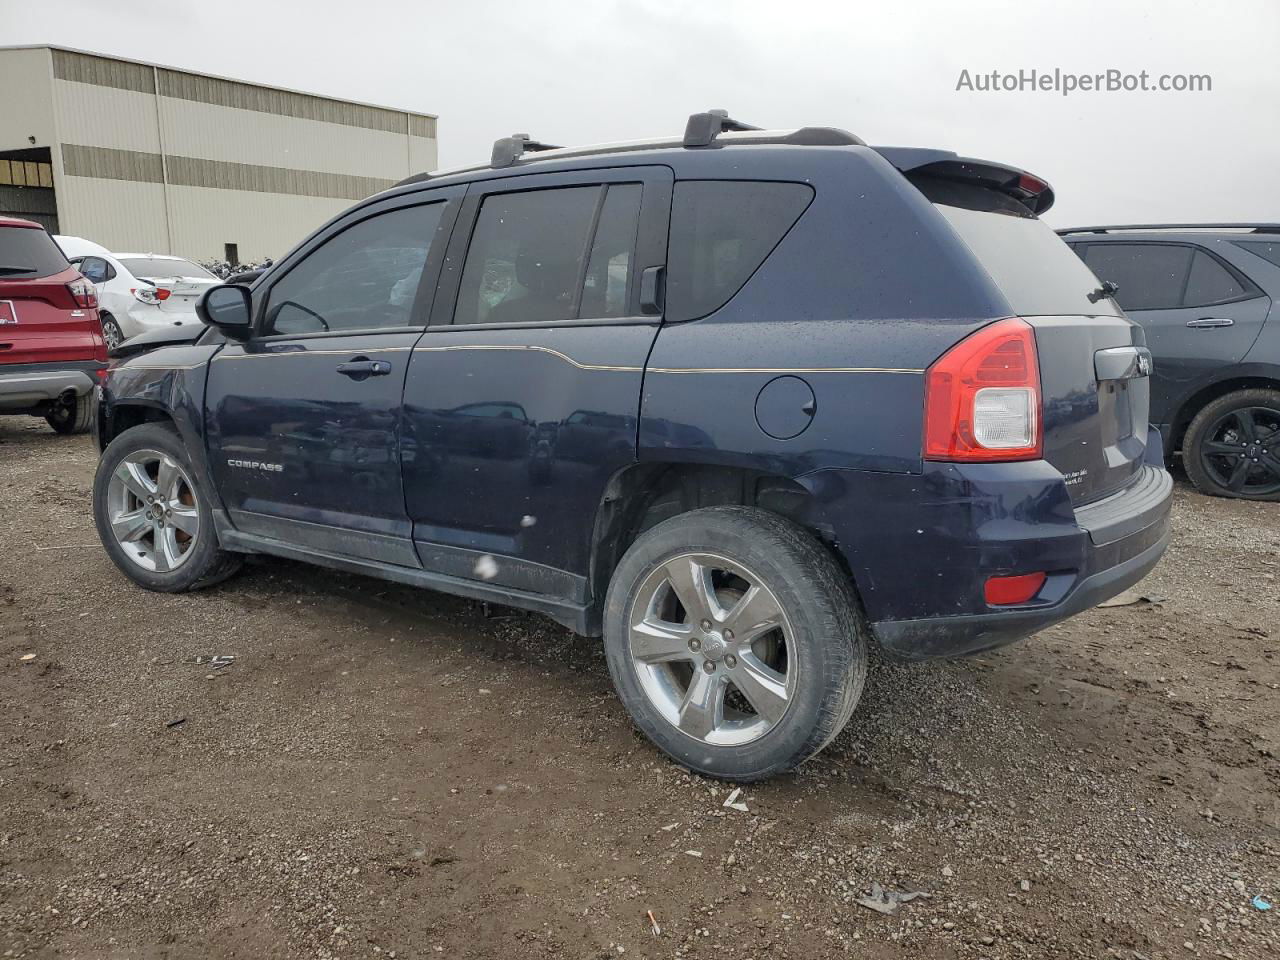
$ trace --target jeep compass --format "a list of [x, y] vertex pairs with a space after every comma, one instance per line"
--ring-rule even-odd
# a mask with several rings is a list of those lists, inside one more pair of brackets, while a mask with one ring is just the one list
[[499, 140], [486, 164], [414, 177], [332, 219], [251, 286], [213, 286], [198, 308], [209, 329], [193, 344], [164, 346], [112, 366], [95, 420], [102, 455], [94, 488], [94, 517], [107, 553], [126, 575], [150, 590], [185, 591], [229, 577], [246, 554], [270, 554], [537, 611], [602, 642], [618, 694], [641, 730], [677, 763], [718, 778], [753, 781], [790, 769], [822, 749], [848, 721], [862, 690], [870, 644], [903, 659], [962, 656], [1021, 639], [1130, 587], [1156, 564], [1167, 544], [1171, 483], [1148, 418], [1150, 358], [1142, 335], [1083, 262], [1038, 217], [1054, 200], [1044, 180], [1016, 168], [933, 149], [873, 147], [841, 129], [758, 130], [715, 110], [690, 116], [683, 138], [560, 149], [517, 135]]

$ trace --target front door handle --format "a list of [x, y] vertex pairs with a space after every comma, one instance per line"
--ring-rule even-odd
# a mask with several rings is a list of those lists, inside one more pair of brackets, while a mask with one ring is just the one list
[[339, 374], [349, 377], [354, 380], [363, 380], [371, 376], [384, 376], [390, 374], [392, 367], [390, 362], [381, 360], [373, 360], [363, 357], [356, 357], [350, 361], [340, 364], [336, 369]]
[[1234, 324], [1234, 320], [1230, 318], [1216, 318], [1211, 317], [1187, 321], [1186, 326], [1190, 328], [1210, 328], [1229, 327]]

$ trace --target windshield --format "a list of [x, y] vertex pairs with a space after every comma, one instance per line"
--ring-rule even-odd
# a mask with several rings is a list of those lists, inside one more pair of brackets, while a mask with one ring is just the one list
[[159, 258], [124, 258], [120, 261], [130, 273], [139, 278], [166, 277], [202, 278], [214, 279], [213, 275], [202, 267], [185, 259], [165, 257]]
[[44, 230], [25, 227], [0, 227], [0, 280], [15, 278], [34, 278], [48, 276], [62, 272], [68, 268], [69, 263], [52, 239]]
[[1012, 197], [983, 186], [922, 176], [912, 182], [930, 199], [964, 241], [1008, 301], [1012, 309], [1020, 316], [1062, 315], [1122, 316], [1121, 310], [1113, 300], [1099, 294], [1100, 282], [1053, 230]]

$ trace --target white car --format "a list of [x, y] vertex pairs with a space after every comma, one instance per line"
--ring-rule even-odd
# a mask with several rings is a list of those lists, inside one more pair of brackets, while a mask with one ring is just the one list
[[76, 237], [56, 236], [55, 240], [68, 258], [94, 286], [97, 292], [104, 337], [109, 349], [144, 331], [170, 326], [200, 323], [195, 312], [196, 301], [205, 289], [222, 281], [197, 264], [183, 258], [156, 254], [113, 253], [96, 243]]

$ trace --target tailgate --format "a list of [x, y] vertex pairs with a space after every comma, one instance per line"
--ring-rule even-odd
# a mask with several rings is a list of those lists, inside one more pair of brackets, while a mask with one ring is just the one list
[[[170, 290], [170, 295], [159, 303], [160, 311], [164, 313], [195, 317], [195, 303], [203, 292], [211, 286], [217, 285], [218, 281], [209, 281], [193, 278], [168, 278], [152, 280], [157, 288]], [[182, 319], [177, 315], [174, 319]]]
[[1026, 318], [1035, 331], [1040, 367], [1044, 429], [1044, 458], [1064, 475], [1073, 503], [1085, 503], [1102, 498], [1124, 487], [1142, 469], [1148, 435], [1150, 358], [1142, 327], [1122, 317], [1043, 316]]
[[99, 341], [96, 335], [96, 310], [78, 308], [65, 284], [80, 277], [78, 273], [69, 268], [56, 276], [28, 280], [0, 281], [0, 364], [22, 364], [93, 360], [97, 356]]
[[1041, 377], [1044, 458], [1065, 476], [1073, 502], [1083, 505], [1123, 488], [1143, 467], [1148, 429], [1150, 357], [1142, 328], [1128, 319], [1101, 287], [1098, 280], [1060, 238], [1019, 199], [985, 184], [912, 173], [910, 180], [935, 204], [1008, 303], [1011, 314], [1023, 318], [1034, 330]]

